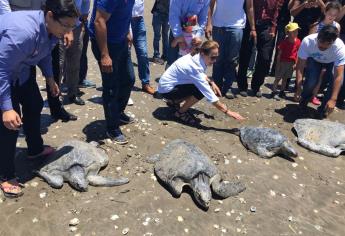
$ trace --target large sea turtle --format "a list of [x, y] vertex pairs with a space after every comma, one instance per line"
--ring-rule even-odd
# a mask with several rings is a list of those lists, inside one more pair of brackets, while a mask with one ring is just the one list
[[208, 209], [212, 196], [211, 187], [215, 194], [223, 198], [225, 198], [236, 195], [245, 190], [245, 186], [239, 182], [235, 182], [223, 181], [216, 167], [203, 151], [201, 150], [195, 145], [183, 140], [177, 139], [168, 144], [163, 148], [162, 152], [153, 156], [148, 158], [148, 162], [155, 163], [154, 170], [159, 179], [168, 186], [174, 196], [178, 197], [180, 196], [185, 185], [189, 185], [193, 192], [195, 199], [203, 208]]
[[261, 157], [266, 158], [270, 158], [274, 156], [279, 154], [284, 155], [288, 157], [296, 157], [298, 154], [292, 146], [287, 137], [275, 129], [258, 127], [248, 126], [233, 130], [235, 131], [233, 132], [239, 136], [243, 145], [248, 149], [255, 153]]
[[294, 122], [294, 128], [298, 136], [298, 143], [304, 147], [315, 152], [328, 156], [332, 157], [336, 157], [340, 155], [345, 149], [345, 125], [341, 123], [324, 120], [306, 119], [299, 119]]
[[80, 191], [87, 191], [89, 184], [93, 186], [106, 186], [108, 187], [121, 185], [129, 182], [128, 178], [123, 178], [115, 179], [98, 175], [100, 169], [107, 166], [109, 159], [107, 154], [101, 149], [97, 148], [97, 142], [88, 143], [77, 140], [69, 140], [64, 143], [58, 148], [56, 152], [47, 158], [42, 168], [37, 172], [51, 187], [60, 188], [63, 186], [64, 181], [68, 182], [71, 186]]

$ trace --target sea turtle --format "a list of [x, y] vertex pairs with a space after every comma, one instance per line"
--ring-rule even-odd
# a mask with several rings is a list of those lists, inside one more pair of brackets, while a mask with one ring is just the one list
[[51, 155], [45, 160], [44, 165], [38, 172], [38, 175], [42, 177], [52, 188], [61, 188], [64, 181], [68, 182], [71, 186], [80, 191], [87, 191], [89, 184], [93, 186], [106, 186], [108, 187], [121, 185], [130, 182], [127, 178], [114, 179], [98, 175], [100, 169], [107, 166], [109, 159], [107, 154], [101, 149], [97, 148], [97, 143], [93, 142], [89, 143], [77, 140], [69, 140], [64, 143], [58, 148], [56, 152]]
[[298, 138], [298, 143], [302, 146], [308, 149], [321, 154], [332, 157], [336, 157], [340, 155], [345, 149], [345, 125], [341, 123], [324, 120], [306, 119], [299, 119], [294, 122], [294, 128], [297, 134]]
[[235, 182], [223, 181], [216, 167], [203, 151], [201, 150], [195, 145], [180, 139], [176, 139], [168, 144], [163, 148], [162, 152], [153, 156], [148, 158], [149, 163], [155, 163], [154, 169], [155, 173], [160, 180], [168, 186], [174, 196], [179, 197], [183, 191], [183, 186], [188, 185], [193, 190], [193, 194], [198, 204], [203, 208], [208, 209], [212, 196], [211, 187], [215, 194], [223, 198], [225, 198], [236, 195], [245, 190], [245, 186], [239, 182]]
[[287, 137], [275, 129], [258, 127], [247, 126], [243, 127], [234, 130], [234, 133], [240, 137], [242, 143], [245, 147], [258, 155], [263, 158], [270, 158], [274, 156], [279, 154], [284, 155], [288, 157], [297, 157], [297, 153], [292, 146]]

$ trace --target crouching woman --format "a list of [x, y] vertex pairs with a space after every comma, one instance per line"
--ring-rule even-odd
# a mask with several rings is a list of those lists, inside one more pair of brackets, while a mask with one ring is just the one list
[[202, 121], [187, 110], [201, 100], [204, 97], [219, 110], [228, 116], [238, 120], [243, 120], [244, 118], [239, 114], [228, 109], [226, 105], [220, 102], [217, 96], [221, 96], [221, 92], [215, 83], [207, 77], [206, 72], [207, 66], [212, 66], [215, 62], [218, 56], [218, 52], [219, 46], [217, 42], [210, 40], [203, 43], [198, 53], [194, 55], [188, 54], [175, 61], [164, 73], [159, 80], [158, 92], [167, 100], [167, 105], [172, 106], [176, 109], [174, 116], [182, 122], [189, 125], [197, 125]]

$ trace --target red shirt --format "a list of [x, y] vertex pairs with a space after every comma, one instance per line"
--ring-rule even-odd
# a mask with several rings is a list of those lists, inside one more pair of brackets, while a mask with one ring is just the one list
[[292, 43], [287, 39], [289, 38], [286, 38], [280, 42], [278, 46], [278, 48], [281, 52], [280, 61], [289, 62], [296, 62], [297, 60], [297, 55], [301, 42], [298, 38], [296, 38], [294, 43]]

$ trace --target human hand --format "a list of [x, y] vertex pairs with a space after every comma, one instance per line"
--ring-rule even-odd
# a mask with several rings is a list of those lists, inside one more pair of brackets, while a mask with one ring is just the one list
[[214, 92], [218, 97], [222, 97], [222, 96], [221, 92], [219, 88], [216, 84], [215, 82], [211, 81], [210, 86], [211, 84], [212, 89]]
[[253, 39], [255, 46], [257, 42], [257, 35], [256, 30], [251, 30], [250, 33], [250, 37]]
[[212, 36], [213, 31], [212, 30], [212, 25], [210, 24], [209, 23], [206, 27], [205, 31], [205, 35], [208, 40], [210, 40]]
[[4, 111], [2, 114], [2, 119], [5, 127], [10, 130], [19, 130], [20, 126], [22, 125], [22, 121], [20, 117], [16, 111], [12, 109], [13, 110]]
[[192, 40], [192, 45], [195, 49], [196, 48], [200, 47], [202, 43], [202, 39], [199, 37], [194, 37]]
[[67, 49], [68, 48], [73, 44], [74, 38], [73, 31], [71, 31], [67, 33], [64, 35], [64, 45]]
[[55, 97], [59, 96], [60, 92], [59, 86], [57, 84], [54, 80], [53, 78], [47, 78], [47, 82], [49, 86], [50, 90], [51, 93], [53, 97]]
[[112, 60], [109, 55], [105, 55], [101, 57], [101, 71], [104, 73], [111, 73], [113, 72], [112, 61]]
[[183, 36], [178, 37], [174, 38], [171, 44], [171, 45], [174, 49], [177, 45], [180, 45], [180, 43], [186, 45], [186, 44], [185, 40]]
[[129, 32], [127, 35], [128, 48], [129, 47], [131, 47], [133, 43], [133, 38], [131, 33]]
[[237, 120], [242, 121], [246, 119], [239, 114], [240, 113], [230, 111], [229, 109], [226, 114], [231, 117]]
[[330, 99], [327, 103], [325, 107], [325, 115], [327, 116], [331, 113], [332, 113], [336, 105], [336, 100]]

